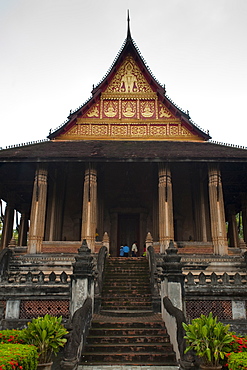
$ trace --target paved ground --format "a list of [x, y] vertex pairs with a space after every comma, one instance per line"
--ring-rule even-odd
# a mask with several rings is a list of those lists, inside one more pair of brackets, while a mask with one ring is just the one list
[[178, 370], [178, 367], [176, 366], [136, 366], [112, 365], [110, 366], [80, 366], [79, 365], [78, 370], [121, 370]]

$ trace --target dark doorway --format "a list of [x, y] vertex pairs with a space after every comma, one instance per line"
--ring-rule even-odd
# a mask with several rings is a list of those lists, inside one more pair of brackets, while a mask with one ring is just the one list
[[118, 246], [120, 246], [126, 243], [130, 248], [130, 250], [132, 245], [136, 240], [139, 250], [139, 243], [140, 215], [138, 214], [119, 214], [118, 217]]

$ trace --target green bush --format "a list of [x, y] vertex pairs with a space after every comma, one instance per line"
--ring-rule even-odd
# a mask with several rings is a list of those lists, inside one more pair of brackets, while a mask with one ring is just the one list
[[20, 343], [24, 343], [23, 334], [23, 330], [17, 330], [13, 329], [11, 330], [4, 330], [0, 331], [0, 343]]
[[230, 353], [228, 357], [228, 369], [231, 370], [242, 370], [247, 369], [247, 352], [240, 352], [236, 353]]
[[62, 316], [58, 317], [51, 316], [47, 314], [43, 317], [39, 317], [35, 319], [28, 323], [28, 328], [23, 330], [24, 338], [25, 343], [31, 344], [37, 346], [39, 358], [38, 363], [46, 363], [50, 362], [53, 354], [57, 354], [59, 352], [60, 348], [64, 346], [67, 340], [64, 336], [69, 332], [63, 327], [62, 321]]
[[188, 324], [183, 323], [183, 327], [185, 331], [185, 338], [187, 342], [187, 347], [185, 353], [191, 350], [195, 351], [197, 356], [201, 358], [204, 365], [211, 366], [217, 366], [225, 360], [225, 354], [230, 352], [231, 348], [230, 343], [233, 342], [233, 337], [231, 332], [229, 332], [229, 325], [224, 325], [218, 321], [217, 317], [213, 317], [212, 312], [210, 312], [208, 316], [202, 315], [198, 318], [192, 320], [191, 324], [187, 325]]
[[36, 370], [37, 366], [37, 361], [38, 357], [37, 348], [31, 345], [17, 344], [7, 344], [3, 343], [5, 344], [0, 344], [0, 370], [11, 370], [15, 369], [26, 370]]

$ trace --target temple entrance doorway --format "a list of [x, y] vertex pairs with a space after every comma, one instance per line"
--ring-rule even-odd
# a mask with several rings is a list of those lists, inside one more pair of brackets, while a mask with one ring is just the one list
[[118, 214], [118, 246], [120, 246], [124, 244], [127, 244], [130, 248], [131, 249], [132, 244], [136, 241], [138, 246], [139, 246], [139, 242], [140, 236], [139, 237], [140, 223], [140, 215], [138, 214], [131, 213], [127, 213], [125, 214]]

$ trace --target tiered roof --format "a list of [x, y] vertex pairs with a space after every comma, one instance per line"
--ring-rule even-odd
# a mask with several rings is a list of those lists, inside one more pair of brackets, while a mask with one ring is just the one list
[[67, 122], [48, 136], [48, 141], [32, 144], [18, 146], [0, 151], [0, 161], [4, 162], [69, 161], [110, 161], [114, 160], [123, 161], [196, 161], [247, 162], [247, 150], [231, 146], [209, 142], [210, 136], [192, 122], [188, 113], [184, 112], [167, 97], [165, 89], [156, 79], [147, 66], [131, 36], [128, 18], [128, 29], [126, 39], [107, 75], [102, 80], [93, 90], [91, 98], [83, 105], [69, 116]]
[[191, 121], [189, 114], [183, 111], [179, 108], [167, 97], [164, 87], [155, 78], [147, 66], [131, 36], [128, 20], [128, 27], [127, 36], [123, 46], [108, 73], [98, 85], [92, 89], [92, 97], [81, 107], [70, 115], [67, 122], [57, 130], [49, 135], [49, 138], [53, 140], [136, 140], [173, 140], [206, 141], [211, 137], [204, 132]]

